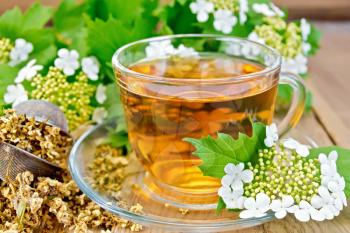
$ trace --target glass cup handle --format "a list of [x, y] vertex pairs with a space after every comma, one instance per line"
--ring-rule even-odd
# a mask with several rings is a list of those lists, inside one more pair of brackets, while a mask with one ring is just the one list
[[283, 119], [278, 126], [280, 135], [284, 135], [286, 133], [298, 123], [304, 111], [306, 99], [306, 87], [302, 79], [299, 75], [293, 73], [287, 72], [281, 72], [279, 84], [286, 84], [292, 87], [293, 91], [292, 101], [288, 111], [286, 115]]

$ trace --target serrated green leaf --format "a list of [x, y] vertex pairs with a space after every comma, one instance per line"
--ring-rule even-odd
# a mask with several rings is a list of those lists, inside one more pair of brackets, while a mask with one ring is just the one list
[[0, 37], [6, 37], [12, 40], [19, 38], [26, 38], [27, 30], [39, 29], [43, 28], [47, 22], [51, 19], [52, 13], [52, 9], [49, 7], [45, 7], [38, 3], [34, 3], [23, 15], [21, 10], [17, 7], [7, 11], [0, 17]]
[[350, 197], [350, 150], [336, 146], [331, 146], [327, 147], [322, 147], [314, 148], [310, 149], [310, 154], [308, 158], [318, 158], [319, 154], [323, 153], [328, 155], [331, 151], [337, 151], [338, 155], [337, 164], [337, 169], [340, 175], [344, 177], [346, 184], [345, 189], [345, 193], [348, 198]]
[[265, 148], [264, 141], [266, 134], [266, 126], [261, 123], [253, 123], [253, 131], [252, 136], [250, 136], [240, 133], [238, 139], [234, 139], [229, 134], [218, 133], [217, 138], [209, 136], [200, 139], [186, 138], [183, 140], [192, 144], [197, 150], [192, 153], [198, 157], [203, 161], [199, 167], [205, 176], [208, 176], [220, 178], [224, 175], [224, 168], [228, 163], [232, 163], [236, 164], [240, 162], [255, 162], [257, 158], [257, 153], [259, 149]]
[[22, 30], [39, 29], [44, 27], [51, 18], [53, 13], [53, 9], [50, 7], [46, 7], [42, 5], [39, 3], [34, 3], [25, 13], [23, 17], [23, 21]]
[[54, 31], [50, 28], [46, 28], [42, 29], [32, 29], [27, 31], [25, 36], [23, 38], [32, 43], [34, 47], [33, 51], [30, 55], [29, 59], [36, 59], [38, 64], [44, 65], [45, 66], [51, 64], [56, 55], [57, 49], [54, 43], [55, 39], [54, 35]]
[[85, 56], [88, 52], [88, 48], [86, 43], [86, 39], [87, 33], [85, 27], [85, 23], [83, 19], [83, 15], [87, 12], [87, 7], [85, 3], [79, 3], [74, 0], [64, 0], [58, 7], [54, 14], [53, 19], [53, 27], [55, 31], [57, 39], [62, 45], [61, 47], [66, 47], [77, 50], [81, 56]]
[[14, 40], [20, 36], [17, 35], [20, 35], [22, 30], [21, 29], [23, 19], [21, 10], [17, 7], [14, 8], [5, 12], [0, 18], [0, 37], [6, 37], [12, 40]]

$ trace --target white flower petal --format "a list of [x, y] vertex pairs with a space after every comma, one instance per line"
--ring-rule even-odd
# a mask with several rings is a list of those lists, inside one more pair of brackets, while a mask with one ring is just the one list
[[231, 186], [234, 180], [234, 177], [231, 175], [226, 175], [222, 177], [221, 182], [222, 186], [227, 187]]
[[300, 210], [296, 210], [294, 214], [296, 218], [297, 219], [302, 222], [308, 222], [310, 219], [310, 215], [308, 211], [303, 209], [298, 209]]
[[311, 209], [310, 210], [310, 215], [311, 219], [315, 220], [316, 221], [324, 221], [325, 219], [325, 218], [324, 214], [320, 211], [313, 208]]
[[281, 200], [273, 200], [270, 205], [271, 210], [275, 212], [280, 211], [282, 208], [283, 210], [282, 205], [282, 204]]
[[340, 191], [340, 189], [338, 183], [334, 181], [329, 181], [327, 185], [327, 188], [332, 192], [336, 192]]
[[242, 181], [245, 183], [251, 183], [253, 181], [254, 175], [252, 171], [248, 169], [247, 169], [243, 171], [241, 175]]
[[107, 97], [106, 93], [107, 87], [102, 84], [99, 84], [96, 90], [96, 99], [99, 104], [103, 104], [107, 99]]
[[249, 209], [255, 209], [256, 207], [256, 202], [254, 198], [250, 197], [246, 199], [244, 203], [244, 208]]
[[284, 147], [285, 147], [289, 149], [296, 149], [298, 144], [299, 143], [295, 140], [291, 138], [286, 139], [283, 143]]
[[257, 211], [255, 210], [251, 210], [247, 209], [249, 210], [244, 210], [240, 212], [239, 217], [243, 219], [252, 218], [256, 216], [257, 215]]
[[265, 146], [270, 147], [272, 147], [274, 145], [275, 141], [274, 142], [273, 138], [269, 137], [266, 137], [264, 140], [264, 142]]
[[333, 150], [334, 151], [331, 151], [329, 155], [329, 159], [335, 161], [338, 159], [338, 155], [337, 151]]
[[285, 208], [292, 206], [294, 204], [294, 200], [292, 196], [288, 195], [283, 195], [282, 198], [282, 206]]
[[285, 216], [286, 218], [287, 212], [285, 209], [282, 209], [276, 212], [275, 213], [275, 217], [278, 219], [283, 219]]
[[307, 157], [310, 153], [308, 147], [306, 145], [302, 145], [300, 143], [296, 149], [296, 151], [300, 156], [304, 157]]
[[324, 215], [325, 219], [326, 219], [330, 220], [334, 218], [334, 215], [330, 209], [326, 206], [324, 208], [323, 206], [320, 210], [320, 212]]
[[318, 209], [322, 207], [324, 203], [323, 204], [323, 200], [320, 196], [316, 195], [314, 196], [313, 196], [311, 200], [311, 204], [314, 208]]
[[326, 155], [324, 153], [320, 153], [318, 157], [318, 159], [321, 164], [328, 163], [328, 159]]
[[268, 196], [264, 193], [258, 193], [256, 196], [256, 203], [258, 208], [261, 207], [265, 207], [269, 205], [270, 204], [270, 200], [269, 196]]
[[231, 185], [232, 189], [236, 190], [239, 189], [243, 189], [243, 182], [240, 180], [234, 180], [232, 184]]
[[235, 170], [235, 165], [231, 163], [229, 163], [225, 166], [224, 170], [226, 174], [233, 174], [233, 173]]

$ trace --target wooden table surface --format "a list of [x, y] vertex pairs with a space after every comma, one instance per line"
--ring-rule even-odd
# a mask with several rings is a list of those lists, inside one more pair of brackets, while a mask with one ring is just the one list
[[[297, 128], [315, 140], [321, 146], [336, 144], [345, 147], [350, 148], [350, 124], [346, 123], [350, 121], [350, 22], [344, 22], [331, 23], [325, 22], [318, 22], [317, 26], [323, 33], [322, 48], [316, 56], [310, 59], [310, 78], [307, 82], [307, 86], [313, 91], [314, 97], [313, 111], [303, 117]], [[256, 227], [230, 232], [235, 233], [336, 233], [350, 233], [350, 206], [341, 213], [341, 215], [330, 221], [320, 222], [311, 221], [307, 223], [300, 223], [292, 216], [287, 217], [286, 219], [273, 221]], [[141, 232], [154, 233], [165, 233], [163, 230], [146, 228]], [[114, 232], [129, 233], [129, 231], [116, 228]]]

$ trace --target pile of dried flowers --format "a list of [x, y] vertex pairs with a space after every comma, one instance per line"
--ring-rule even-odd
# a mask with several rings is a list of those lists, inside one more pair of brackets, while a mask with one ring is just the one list
[[61, 167], [66, 167], [66, 160], [68, 157], [69, 152], [72, 146], [72, 138], [57, 127], [49, 125], [45, 123], [36, 121], [34, 118], [29, 119], [22, 115], [16, 114], [15, 110], [5, 110], [4, 115], [0, 117], [0, 142], [8, 143], [27, 151], [37, 156], [55, 164]]
[[[0, 233], [25, 232], [48, 232], [55, 228], [63, 232], [70, 230], [75, 233], [86, 232], [97, 229], [108, 232], [114, 227], [128, 228], [132, 231], [140, 231], [142, 226], [120, 218], [102, 209], [83, 194], [71, 178], [66, 169], [65, 160], [72, 142], [58, 137], [59, 131], [54, 127], [48, 127], [31, 119], [27, 119], [22, 115], [17, 115], [13, 110], [9, 110], [0, 118], [1, 130], [0, 136], [2, 140], [20, 147], [51, 161], [53, 163], [62, 165], [65, 170], [60, 180], [44, 177], [34, 177], [29, 171], [18, 175], [15, 181], [1, 181], [0, 186]], [[123, 170], [128, 162], [126, 158], [118, 149], [106, 145], [102, 145], [97, 148], [95, 157], [91, 169], [95, 186], [106, 185], [108, 190], [114, 193], [118, 193], [124, 174]], [[142, 213], [142, 206], [137, 204], [128, 208], [136, 213]], [[54, 156], [43, 156], [47, 154], [52, 154], [51, 151], [55, 151]], [[108, 161], [108, 167], [101, 165]], [[49, 147], [44, 146], [50, 143]]]

